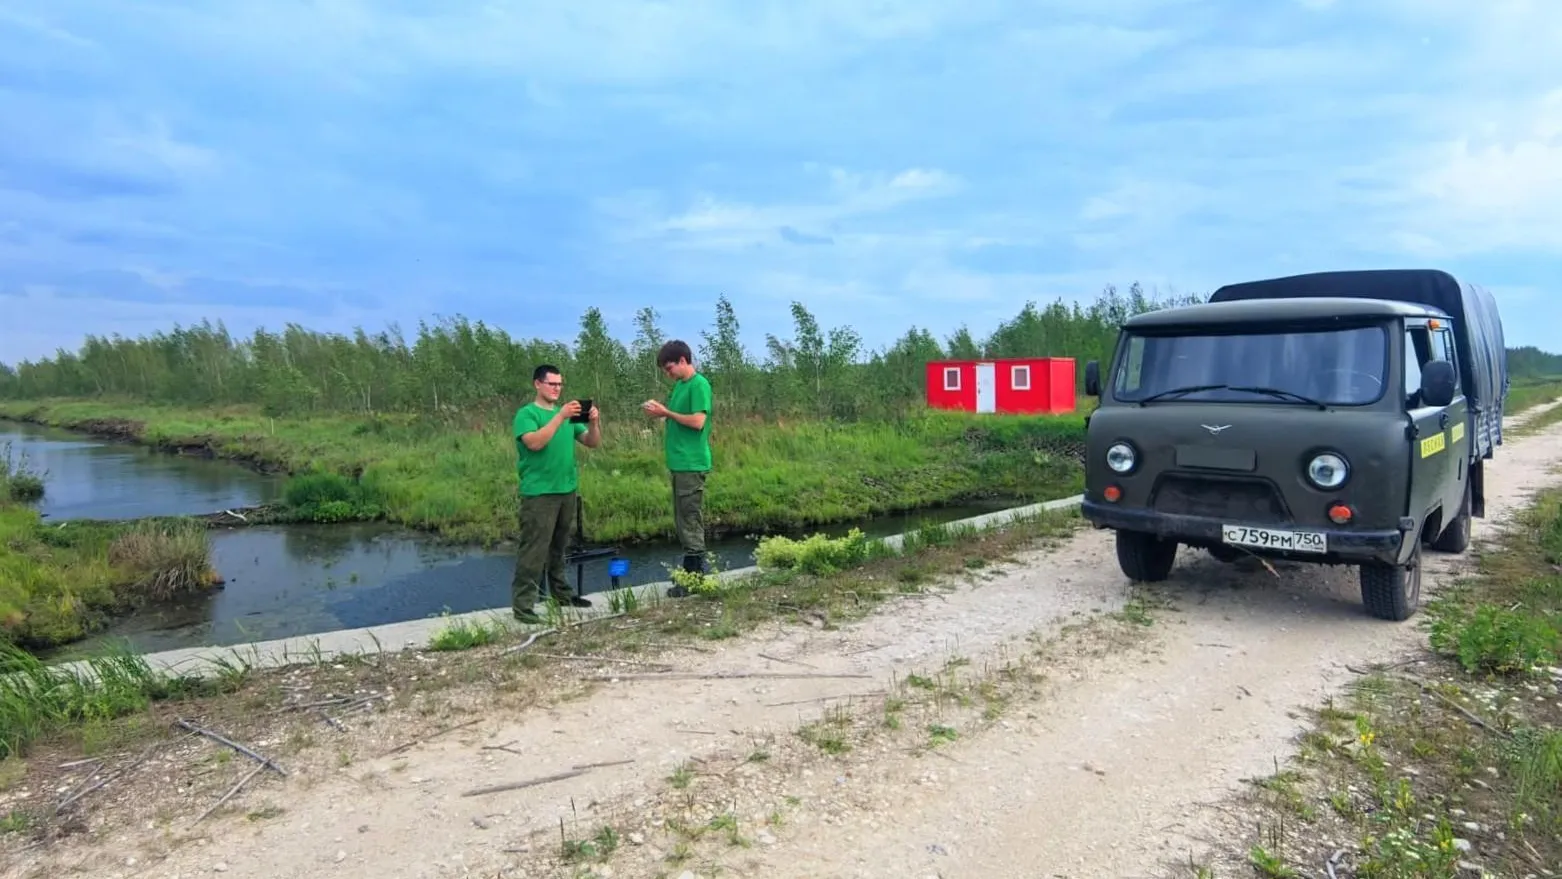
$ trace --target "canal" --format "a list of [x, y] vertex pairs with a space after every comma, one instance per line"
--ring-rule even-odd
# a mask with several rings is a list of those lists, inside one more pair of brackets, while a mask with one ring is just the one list
[[[226, 581], [225, 588], [187, 601], [137, 613], [89, 639], [67, 646], [59, 656], [75, 655], [111, 642], [125, 643], [142, 652], [199, 646], [224, 646], [508, 606], [514, 551], [447, 545], [384, 523], [217, 528], [211, 534], [214, 567]], [[275, 501], [281, 496], [282, 480], [227, 462], [168, 454], [31, 425], [0, 422], [0, 449], [10, 442], [13, 454], [46, 475], [46, 494], [37, 507], [51, 522], [80, 518], [124, 520], [146, 516], [200, 514]], [[836, 525], [822, 530], [838, 534], [858, 526], [871, 536], [884, 536], [1014, 506], [1015, 501], [944, 507]], [[620, 585], [639, 585], [668, 579], [668, 571], [682, 556], [673, 543], [655, 543], [622, 547], [630, 568]], [[722, 569], [752, 565], [756, 536], [739, 536], [711, 542], [709, 548]], [[583, 592], [591, 594], [611, 587], [606, 557], [583, 565]]]

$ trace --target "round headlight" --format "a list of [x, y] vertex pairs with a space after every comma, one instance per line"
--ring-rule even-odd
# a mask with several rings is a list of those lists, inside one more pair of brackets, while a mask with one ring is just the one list
[[1108, 448], [1106, 455], [1106, 462], [1113, 471], [1122, 474], [1131, 471], [1136, 463], [1136, 455], [1132, 447], [1125, 443], [1117, 443]]
[[1340, 456], [1331, 452], [1315, 456], [1310, 462], [1307, 469], [1307, 476], [1314, 485], [1321, 489], [1330, 490], [1338, 488], [1346, 481], [1349, 471], [1347, 462]]

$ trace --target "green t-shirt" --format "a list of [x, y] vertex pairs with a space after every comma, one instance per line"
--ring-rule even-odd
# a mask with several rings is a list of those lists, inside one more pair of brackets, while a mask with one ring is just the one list
[[712, 394], [709, 381], [697, 371], [688, 380], [675, 382], [666, 405], [671, 412], [681, 414], [706, 413], [706, 419], [701, 430], [687, 428], [670, 418], [666, 419], [664, 447], [668, 469], [673, 472], [707, 472], [713, 467], [709, 438], [712, 422]]
[[576, 466], [575, 445], [578, 437], [587, 431], [588, 425], [564, 422], [542, 450], [532, 452], [521, 440], [522, 435], [536, 430], [547, 424], [557, 412], [559, 407], [550, 410], [531, 402], [520, 408], [514, 418], [512, 432], [517, 450], [517, 470], [520, 494], [526, 496], [569, 493], [577, 490], [578, 474]]

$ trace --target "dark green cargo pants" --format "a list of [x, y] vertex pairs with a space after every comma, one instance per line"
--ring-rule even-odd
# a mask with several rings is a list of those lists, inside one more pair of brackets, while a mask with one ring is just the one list
[[680, 472], [674, 471], [671, 475], [675, 522], [678, 539], [686, 556], [703, 556], [705, 552], [705, 533], [703, 515], [703, 499], [707, 472]]
[[515, 611], [528, 611], [543, 599], [540, 582], [546, 572], [549, 592], [562, 603], [567, 603], [573, 593], [566, 577], [565, 558], [575, 517], [577, 493], [521, 496], [519, 514], [520, 533], [515, 571], [512, 587], [512, 606]]

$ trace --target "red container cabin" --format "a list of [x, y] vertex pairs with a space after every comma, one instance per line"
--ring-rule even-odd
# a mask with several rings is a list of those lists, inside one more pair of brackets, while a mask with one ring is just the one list
[[1076, 407], [1076, 375], [1074, 358], [1027, 358], [931, 361], [926, 366], [926, 400], [929, 408], [986, 413], [1035, 414], [1053, 414], [1074, 412]]

